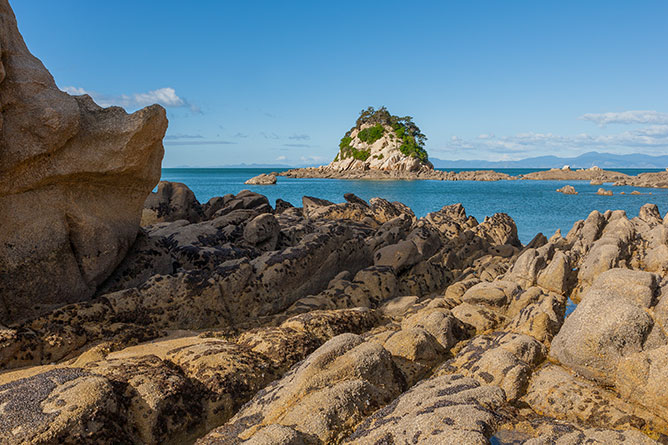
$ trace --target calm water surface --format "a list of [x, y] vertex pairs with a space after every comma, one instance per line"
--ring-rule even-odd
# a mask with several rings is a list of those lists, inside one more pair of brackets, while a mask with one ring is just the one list
[[[301, 197], [307, 195], [322, 198], [335, 202], [343, 202], [343, 194], [351, 192], [367, 200], [374, 197], [380, 197], [393, 201], [399, 201], [411, 207], [418, 217], [452, 203], [462, 203], [468, 213], [481, 221], [486, 217], [498, 212], [505, 212], [515, 220], [521, 241], [526, 245], [539, 231], [549, 237], [559, 228], [565, 236], [575, 221], [585, 218], [592, 210], [623, 209], [629, 217], [636, 216], [641, 206], [647, 202], [657, 204], [663, 215], [668, 209], [668, 189], [638, 189], [644, 195], [629, 195], [636, 187], [613, 187], [609, 184], [594, 186], [585, 181], [507, 181], [485, 182], [470, 181], [396, 180], [371, 181], [366, 180], [314, 179], [298, 179], [279, 177], [277, 185], [269, 186], [258, 186], [244, 185], [244, 181], [261, 173], [270, 173], [271, 169], [165, 169], [161, 170], [163, 180], [182, 182], [191, 188], [200, 202], [205, 202], [213, 197], [248, 189], [266, 195], [272, 204], [279, 198], [301, 207]], [[564, 195], [554, 190], [566, 184], [574, 185], [579, 195]], [[537, 169], [499, 169], [512, 175], [527, 173]], [[595, 194], [599, 187], [613, 190], [614, 196], [600, 196]], [[618, 169], [628, 174], [656, 170]], [[627, 195], [620, 195], [623, 190]]]

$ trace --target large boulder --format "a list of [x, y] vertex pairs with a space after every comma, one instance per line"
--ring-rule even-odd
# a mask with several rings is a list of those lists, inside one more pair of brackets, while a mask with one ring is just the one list
[[295, 367], [280, 380], [276, 381], [260, 392], [227, 423], [200, 440], [199, 444], [217, 444], [238, 443], [242, 440], [250, 439], [260, 428], [275, 424], [292, 427], [305, 435], [310, 436], [322, 443], [337, 443], [348, 430], [365, 417], [391, 401], [404, 390], [405, 382], [393, 363], [390, 353], [377, 343], [364, 341], [362, 337], [352, 334], [342, 334], [330, 340], [313, 353], [304, 361]]
[[163, 150], [162, 141], [167, 125], [164, 108], [156, 105], [128, 114], [119, 107], [101, 108], [87, 95], [73, 97], [59, 90], [53, 78], [39, 60], [30, 54], [17, 28], [16, 20], [7, 0], [0, 0], [0, 50], [3, 56], [0, 65], [0, 242], [0, 322], [11, 322], [61, 304], [87, 299], [121, 261], [137, 235], [144, 200], [159, 180]]
[[613, 384], [616, 369], [622, 359], [636, 353], [641, 352], [654, 324], [649, 308], [653, 305], [657, 291], [657, 276], [647, 272], [624, 269], [612, 269], [599, 275], [572, 314], [566, 318], [562, 328], [552, 341], [550, 356], [565, 365], [570, 367], [582, 375], [609, 385]]
[[446, 375], [425, 380], [400, 396], [387, 406], [377, 411], [360, 423], [352, 434], [346, 438], [345, 443], [366, 444], [395, 444], [414, 443], [437, 444], [489, 444], [488, 440], [496, 428], [497, 420], [495, 412], [504, 402], [503, 391], [493, 386], [482, 385], [474, 380], [460, 375]]
[[192, 190], [182, 183], [165, 181], [161, 181], [158, 186], [156, 192], [152, 192], [147, 198], [144, 204], [144, 208], [142, 212], [141, 225], [146, 226], [161, 222], [170, 222], [183, 219], [192, 222], [199, 222], [203, 216], [203, 211]]

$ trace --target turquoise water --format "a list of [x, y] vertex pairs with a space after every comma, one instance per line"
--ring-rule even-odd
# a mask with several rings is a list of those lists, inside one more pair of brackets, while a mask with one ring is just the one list
[[[205, 202], [212, 197], [248, 189], [266, 195], [272, 204], [279, 198], [301, 207], [301, 197], [307, 195], [327, 199], [334, 202], [343, 202], [343, 194], [351, 192], [367, 200], [373, 197], [380, 197], [393, 201], [399, 201], [411, 207], [418, 217], [449, 204], [462, 203], [468, 214], [480, 220], [497, 212], [505, 212], [515, 220], [521, 241], [526, 245], [539, 231], [549, 237], [559, 228], [565, 236], [575, 221], [585, 218], [592, 210], [623, 209], [629, 217], [636, 216], [640, 207], [648, 202], [657, 204], [664, 215], [668, 208], [668, 189], [637, 189], [644, 195], [628, 195], [636, 188], [630, 187], [594, 186], [585, 181], [512, 181], [480, 182], [474, 181], [390, 180], [380, 181], [324, 179], [298, 179], [279, 177], [276, 186], [257, 186], [243, 185], [244, 181], [259, 174], [274, 171], [270, 169], [170, 169], [162, 169], [162, 180], [182, 182], [191, 188], [200, 202]], [[568, 183], [576, 188], [578, 195], [564, 195], [554, 190]], [[537, 169], [500, 169], [512, 175], [527, 173]], [[614, 196], [599, 196], [595, 194], [599, 187], [613, 190]], [[619, 169], [618, 171], [630, 174], [653, 170]], [[619, 195], [622, 190], [627, 195]]]

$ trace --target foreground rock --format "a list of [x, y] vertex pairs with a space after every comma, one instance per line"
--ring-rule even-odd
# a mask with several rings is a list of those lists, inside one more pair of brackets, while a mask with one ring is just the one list
[[[585, 438], [604, 443], [651, 443], [668, 433], [668, 410], [662, 385], [668, 372], [664, 289], [668, 263], [668, 231], [656, 206], [645, 205], [635, 219], [620, 212], [593, 213], [577, 222], [566, 237], [537, 235], [526, 247], [519, 242], [515, 225], [507, 215], [497, 214], [480, 222], [467, 215], [462, 205], [448, 205], [419, 219], [405, 205], [376, 198], [366, 201], [349, 193], [342, 204], [304, 196], [301, 209], [281, 204], [275, 211], [264, 196], [248, 191], [199, 203], [183, 185], [164, 183], [146, 204], [148, 210], [163, 208], [162, 221], [146, 226], [124, 260], [90, 302], [72, 304], [0, 330], [0, 400], [26, 399], [26, 403], [1, 405], [0, 437], [7, 442], [186, 443], [364, 443], [416, 441], [420, 443], [480, 443], [514, 437], [529, 443], [564, 443]], [[568, 297], [582, 302], [564, 322]], [[45, 388], [29, 398], [26, 388]]]
[[251, 178], [244, 182], [244, 184], [251, 185], [271, 185], [276, 184], [277, 180], [276, 176], [273, 174], [261, 174], [252, 178]]
[[51, 76], [38, 59], [31, 55], [18, 31], [15, 18], [7, 0], [0, 1], [0, 47], [4, 55], [0, 69], [0, 104], [2, 125], [0, 159], [0, 322], [11, 322], [56, 306], [89, 298], [122, 260], [135, 239], [145, 198], [158, 181], [163, 150], [162, 141], [167, 125], [164, 109], [155, 105], [129, 115], [119, 107], [104, 109], [96, 105], [89, 96], [71, 96], [59, 90]]

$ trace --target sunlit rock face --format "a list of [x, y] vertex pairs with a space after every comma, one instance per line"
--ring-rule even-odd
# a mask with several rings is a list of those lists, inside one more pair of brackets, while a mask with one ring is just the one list
[[101, 108], [87, 95], [73, 97], [59, 90], [53, 78], [40, 61], [29, 52], [18, 30], [15, 17], [7, 0], [0, 0], [0, 217], [0, 322], [12, 322], [59, 305], [89, 298], [123, 258], [136, 237], [144, 201], [159, 179], [163, 152], [162, 139], [168, 125], [164, 109], [156, 104], [129, 115], [119, 107]]

